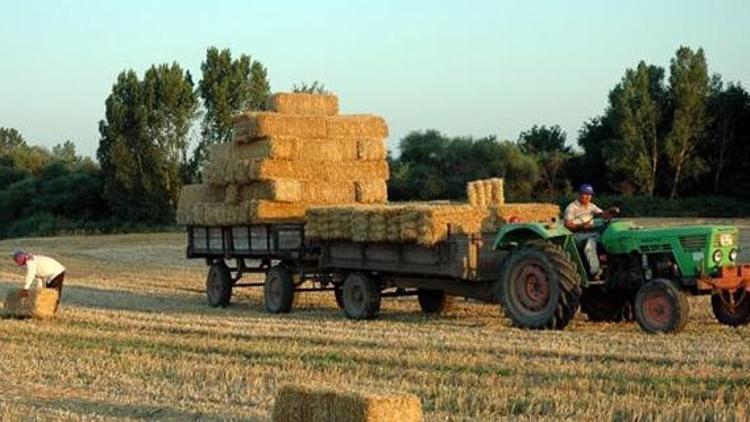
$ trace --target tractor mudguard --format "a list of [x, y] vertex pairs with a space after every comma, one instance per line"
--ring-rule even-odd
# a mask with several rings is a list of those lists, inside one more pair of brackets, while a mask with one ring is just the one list
[[493, 250], [505, 249], [534, 240], [548, 240], [553, 238], [566, 237], [572, 236], [572, 232], [560, 224], [546, 223], [519, 223], [517, 224], [506, 224], [502, 226], [497, 235], [493, 244]]

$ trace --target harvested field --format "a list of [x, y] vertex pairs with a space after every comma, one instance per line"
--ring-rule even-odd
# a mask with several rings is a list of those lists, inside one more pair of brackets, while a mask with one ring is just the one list
[[[301, 295], [292, 314], [275, 316], [264, 313], [260, 290], [238, 290], [231, 308], [208, 309], [203, 293], [205, 272], [204, 262], [184, 260], [185, 236], [181, 233], [78, 237], [0, 241], [0, 257], [22, 247], [57, 258], [69, 268], [62, 308], [54, 322], [0, 320], [0, 346], [5, 378], [0, 388], [0, 420], [269, 420], [279, 387], [289, 383], [332, 384], [344, 388], [388, 389], [409, 392], [421, 399], [427, 421], [464, 420], [631, 420], [636, 419], [747, 420], [750, 395], [749, 327], [731, 329], [715, 323], [706, 297], [691, 298], [692, 314], [685, 332], [675, 336], [643, 334], [635, 324], [592, 324], [579, 314], [564, 332], [524, 331], [510, 328], [495, 306], [461, 301], [444, 317], [423, 317], [414, 298], [385, 301], [380, 320], [361, 322], [348, 321], [337, 308], [332, 294]], [[8, 260], [0, 266], [0, 298], [22, 282], [22, 275]], [[750, 220], [741, 220], [742, 260], [750, 261]], [[649, 225], [666, 221], [648, 219]]]

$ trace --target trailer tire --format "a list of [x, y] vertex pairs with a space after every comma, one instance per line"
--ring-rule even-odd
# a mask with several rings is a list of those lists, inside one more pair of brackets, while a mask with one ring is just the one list
[[636, 295], [635, 306], [636, 320], [643, 331], [650, 333], [673, 333], [681, 331], [686, 325], [689, 315], [689, 304], [686, 294], [677, 288], [674, 283], [666, 279], [655, 279], [641, 287]]
[[738, 290], [736, 293], [727, 293], [734, 296], [735, 305], [731, 306], [720, 296], [726, 293], [717, 293], [712, 295], [711, 302], [713, 312], [718, 322], [724, 325], [735, 327], [750, 324], [750, 293], [743, 290]]
[[381, 285], [379, 281], [363, 273], [354, 272], [348, 274], [345, 279], [342, 288], [342, 301], [344, 306], [344, 310], [348, 318], [358, 320], [373, 319], [379, 314], [381, 302]]
[[578, 270], [569, 255], [559, 245], [545, 241], [531, 241], [509, 253], [504, 259], [500, 277], [495, 290], [505, 314], [511, 321], [513, 326], [529, 329], [562, 329], [571, 321], [578, 309], [582, 293], [580, 277]]
[[210, 265], [206, 281], [206, 289], [208, 304], [212, 307], [227, 307], [230, 303], [232, 292], [233, 282], [229, 268], [223, 260], [219, 260]]
[[334, 286], [334, 290], [335, 300], [337, 305], [339, 309], [344, 309], [343, 294], [343, 285], [341, 284], [335, 284]]
[[264, 301], [266, 310], [270, 313], [287, 313], [291, 311], [294, 300], [295, 286], [290, 272], [284, 265], [278, 265], [269, 269], [266, 273], [264, 285]]
[[453, 301], [453, 297], [440, 290], [418, 289], [417, 292], [417, 296], [420, 307], [423, 313], [428, 314], [440, 314], [447, 311], [452, 307]]

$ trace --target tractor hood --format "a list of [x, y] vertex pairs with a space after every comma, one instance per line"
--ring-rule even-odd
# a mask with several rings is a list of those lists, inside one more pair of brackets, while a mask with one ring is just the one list
[[738, 237], [739, 232], [736, 227], [723, 225], [699, 225], [658, 228], [646, 228], [638, 227], [630, 222], [614, 221], [605, 231], [602, 236], [602, 242], [606, 245], [608, 253], [621, 254], [635, 252], [644, 254], [661, 253], [672, 253], [680, 265], [684, 276], [696, 276], [700, 274], [710, 274], [718, 272], [719, 267], [736, 264], [736, 257], [739, 250]]

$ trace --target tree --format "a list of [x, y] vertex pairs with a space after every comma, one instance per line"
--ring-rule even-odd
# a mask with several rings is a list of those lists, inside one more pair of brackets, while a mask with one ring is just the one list
[[191, 168], [195, 175], [199, 172], [207, 159], [210, 146], [231, 141], [233, 125], [232, 118], [235, 114], [248, 110], [261, 110], [265, 109], [267, 99], [270, 94], [270, 84], [267, 77], [267, 70], [258, 62], [253, 62], [249, 56], [243, 54], [237, 59], [233, 59], [229, 49], [219, 50], [213, 46], [207, 50], [206, 59], [201, 65], [202, 77], [198, 85], [198, 91], [205, 110], [201, 127], [201, 139], [195, 150]]
[[121, 72], [106, 102], [106, 118], [100, 122], [101, 139], [97, 153], [104, 177], [104, 195], [116, 215], [126, 221], [141, 221], [151, 223], [166, 223], [172, 220], [179, 190], [182, 184], [182, 171], [186, 163], [187, 135], [198, 107], [190, 74], [183, 71], [178, 64], [151, 66], [141, 82], [133, 70]]
[[531, 129], [521, 132], [518, 139], [518, 144], [522, 152], [536, 158], [541, 174], [537, 190], [542, 196], [549, 198], [561, 193], [566, 195], [571, 189], [571, 184], [566, 175], [567, 163], [573, 156], [571, 148], [565, 145], [566, 139], [566, 134], [557, 124], [549, 127], [534, 125]]
[[742, 154], [741, 147], [737, 142], [741, 139], [743, 123], [750, 114], [750, 95], [739, 83], [731, 83], [725, 88], [719, 77], [715, 76], [712, 85], [712, 91], [709, 102], [709, 114], [713, 116], [709, 130], [709, 139], [714, 155], [713, 163], [711, 167], [715, 169], [713, 177], [713, 192], [717, 194], [722, 192], [722, 182], [724, 178], [724, 170], [732, 165], [734, 160]]
[[687, 47], [680, 47], [671, 61], [670, 68], [670, 94], [674, 107], [671, 129], [666, 139], [666, 146], [665, 150], [668, 161], [674, 172], [670, 198], [676, 198], [680, 183], [685, 177], [696, 176], [707, 170], [704, 161], [695, 154], [698, 144], [703, 141], [709, 121], [707, 106], [710, 87], [706, 61], [702, 47], [696, 53]]
[[292, 92], [296, 93], [319, 94], [331, 94], [326, 88], [324, 84], [316, 80], [309, 84], [303, 81], [299, 85], [295, 84], [293, 85]]
[[26, 145], [23, 137], [15, 128], [10, 128], [0, 127], [0, 155], [6, 155], [12, 150]]
[[649, 196], [653, 196], [657, 182], [657, 173], [664, 144], [662, 131], [665, 90], [663, 86], [664, 70], [641, 61], [635, 70], [628, 68], [620, 83], [609, 94], [611, 112], [619, 142], [612, 143], [609, 154], [612, 158], [608, 162], [608, 167], [624, 173], [638, 189]]
[[583, 154], [579, 156], [574, 156], [569, 165], [575, 170], [568, 172], [572, 185], [577, 186], [583, 183], [593, 183], [597, 185], [597, 190], [604, 192], [616, 177], [607, 165], [606, 152], [611, 151], [613, 143], [617, 142], [617, 135], [611, 112], [606, 112], [601, 116], [595, 117], [584, 123], [578, 134], [577, 144], [583, 150]]

